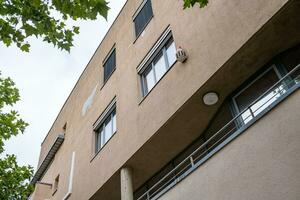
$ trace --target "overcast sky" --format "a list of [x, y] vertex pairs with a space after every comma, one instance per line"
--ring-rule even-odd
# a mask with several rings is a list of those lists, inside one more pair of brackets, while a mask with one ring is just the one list
[[60, 51], [49, 44], [43, 43], [41, 40], [35, 39], [30, 40], [31, 48], [29, 53], [23, 53], [14, 46], [7, 48], [0, 42], [0, 68], [2, 75], [11, 77], [15, 82], [20, 91], [21, 99], [13, 109], [18, 110], [24, 120], [30, 124], [23, 135], [11, 138], [5, 145], [6, 153], [16, 155], [18, 162], [22, 165], [29, 164], [36, 169], [41, 143], [48, 132], [66, 99], [70, 93], [76, 82], [99, 44], [126, 1], [127, 0], [112, 0], [109, 5], [111, 9], [108, 14], [108, 22], [103, 18], [93, 21], [84, 21], [76, 22], [76, 25], [80, 26], [80, 34], [74, 38], [74, 42], [75, 46], [72, 48], [70, 53]]

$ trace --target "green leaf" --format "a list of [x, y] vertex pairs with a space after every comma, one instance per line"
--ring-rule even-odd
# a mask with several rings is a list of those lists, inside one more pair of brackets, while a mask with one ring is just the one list
[[77, 34], [79, 34], [79, 27], [73, 27], [73, 32]]
[[65, 26], [67, 20], [71, 18], [74, 20], [96, 20], [99, 15], [104, 17], [106, 19], [109, 8], [107, 0], [80, 0], [70, 1], [54, 0], [50, 1], [34, 0], [28, 0], [2, 1], [0, 0], [0, 42], [3, 42], [7, 46], [14, 44], [23, 51], [29, 52], [28, 38], [33, 35], [38, 38], [40, 38], [44, 41], [52, 44], [58, 48], [63, 50], [70, 51], [70, 49], [73, 45], [73, 38], [75, 34], [79, 34], [79, 28], [75, 26], [69, 27]]
[[25, 44], [20, 47], [20, 48], [22, 51], [29, 52], [30, 45], [29, 44]]
[[200, 8], [206, 7], [205, 6], [208, 4], [208, 0], [184, 0], [184, 6], [183, 4], [184, 9], [192, 7], [197, 3], [198, 3]]

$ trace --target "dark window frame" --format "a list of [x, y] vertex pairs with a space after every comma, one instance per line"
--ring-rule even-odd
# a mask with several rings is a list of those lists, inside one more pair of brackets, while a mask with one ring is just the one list
[[[143, 1], [133, 16], [134, 31], [135, 37], [135, 42], [143, 32], [147, 26], [150, 22], [153, 17], [154, 17], [152, 4], [151, 0], [143, 0]], [[151, 10], [151, 14], [150, 14], [148, 19], [144, 21], [146, 22], [144, 24], [141, 29], [140, 27], [139, 33], [138, 31], [137, 33], [136, 24], [136, 20], [141, 12], [144, 11], [142, 10], [147, 8], [145, 6], [149, 5], [147, 6], [149, 6]], [[147, 4], [148, 3], [150, 4]]]
[[[103, 61], [103, 65], [102, 63], [103, 69], [103, 85], [105, 85], [105, 84], [109, 79], [113, 73], [116, 69], [116, 64], [117, 66], [116, 60], [117, 62], [116, 57], [116, 52], [115, 43], [112, 48], [111, 48], [109, 52]], [[113, 62], [113, 65], [111, 66], [107, 65], [110, 63], [108, 62]], [[106, 74], [106, 70], [109, 70], [108, 74], [107, 72]], [[112, 69], [106, 69], [110, 67]], [[113, 59], [112, 61], [109, 59]], [[111, 57], [112, 56], [114, 57]]]

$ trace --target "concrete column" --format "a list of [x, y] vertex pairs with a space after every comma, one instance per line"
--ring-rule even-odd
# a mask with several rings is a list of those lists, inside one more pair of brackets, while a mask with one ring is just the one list
[[121, 180], [121, 200], [133, 200], [133, 188], [132, 173], [132, 169], [130, 167], [126, 167], [124, 168], [123, 169], [122, 167], [120, 176]]

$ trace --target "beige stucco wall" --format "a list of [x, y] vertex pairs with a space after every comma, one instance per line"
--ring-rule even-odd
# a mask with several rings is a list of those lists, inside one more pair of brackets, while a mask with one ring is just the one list
[[300, 199], [300, 128], [299, 124], [300, 118], [300, 92], [299, 90], [281, 103], [265, 116], [254, 124], [241, 135], [229, 144], [177, 185], [161, 197], [160, 200], [180, 200], [184, 199], [195, 200], [203, 199], [210, 200], [220, 199], [225, 200], [237, 200], [241, 199], [248, 200], [256, 200], [260, 199], [273, 200], [281, 200], [283, 199], [296, 200]]
[[32, 194], [32, 198], [29, 198], [29, 200], [35, 199], [42, 200], [46, 200], [51, 198], [52, 192], [52, 187], [51, 185], [47, 185], [39, 183], [37, 183], [36, 186], [34, 193]]
[[[147, 26], [143, 35], [134, 42], [134, 33], [132, 17], [141, 2], [140, 0], [129, 0], [97, 50], [75, 87], [42, 145], [40, 159], [40, 163], [49, 150], [57, 135], [62, 132], [64, 124], [68, 122], [65, 140], [42, 181], [52, 183], [57, 175], [60, 174], [59, 189], [51, 199], [61, 199], [67, 192], [70, 165], [72, 152], [76, 152], [74, 175], [73, 193], [69, 199], [88, 199], [112, 177], [126, 162], [150, 138], [223, 64], [285, 4], [288, 0], [278, 0], [266, 1], [262, 0], [244, 1], [235, 0], [229, 1], [216, 0], [210, 2], [206, 8], [201, 10], [197, 7], [190, 9], [182, 10], [182, 0], [152, 0], [154, 17]], [[173, 67], [151, 92], [142, 103], [139, 81], [136, 68], [169, 23], [172, 30], [176, 46], [181, 46], [188, 50], [189, 58], [185, 64], [176, 63]], [[93, 124], [109, 103], [116, 95], [117, 105], [117, 132], [109, 142], [93, 160]], [[106, 84], [102, 86], [103, 69], [102, 62], [114, 43], [116, 47], [116, 70]], [[96, 86], [96, 91], [92, 105], [83, 117], [81, 108]]]

